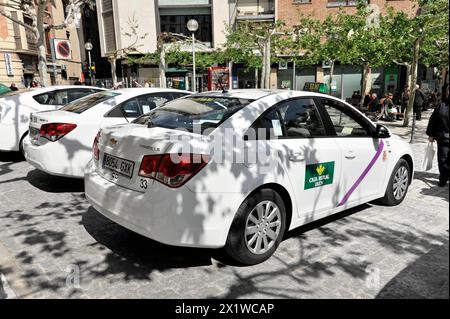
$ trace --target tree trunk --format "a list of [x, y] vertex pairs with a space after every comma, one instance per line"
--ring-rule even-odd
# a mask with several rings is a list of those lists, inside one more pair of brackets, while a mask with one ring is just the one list
[[412, 66], [409, 64], [406, 65], [407, 71], [406, 75], [407, 83], [407, 84], [409, 88], [409, 92], [411, 89], [411, 72]]
[[108, 60], [111, 66], [111, 72], [113, 88], [115, 88], [117, 83], [116, 65], [116, 60], [118, 59], [114, 56], [112, 56], [108, 58]]
[[331, 87], [333, 79], [334, 72], [334, 68], [335, 62], [334, 60], [332, 61], [331, 62], [330, 74], [329, 79], [329, 93], [330, 95], [332, 91]]
[[403, 126], [404, 127], [410, 126], [409, 125], [410, 115], [413, 110], [414, 103], [415, 99], [416, 83], [417, 85], [418, 68], [419, 58], [420, 46], [421, 38], [419, 38], [415, 41], [413, 51], [413, 58], [411, 68], [410, 84], [409, 93], [410, 91], [409, 102], [407, 108], [405, 111]]
[[266, 52], [266, 46], [264, 43], [262, 53], [262, 68], [260, 82], [260, 88], [264, 88], [265, 82], [266, 70], [265, 72], [266, 66], [265, 60]]
[[41, 84], [42, 86], [46, 87], [50, 84], [48, 79], [47, 66], [46, 50], [45, 39], [44, 17], [45, 9], [45, 3], [40, 2], [38, 6], [36, 20], [36, 27], [35, 34], [37, 39], [38, 59], [38, 67]]
[[162, 43], [160, 51], [159, 71], [159, 76], [160, 80], [159, 87], [162, 88], [166, 88], [167, 84], [166, 77], [166, 71], [167, 67], [166, 62], [166, 52], [164, 46]]
[[256, 67], [255, 72], [255, 88], [257, 89], [259, 86], [259, 71]]
[[270, 89], [270, 84], [271, 64], [271, 39], [270, 34], [266, 42], [266, 47], [265, 52], [266, 50], [264, 65], [265, 63], [264, 89]]
[[361, 91], [361, 98], [360, 103], [361, 107], [363, 105], [365, 96], [370, 92], [371, 88], [371, 69], [370, 64], [365, 64], [363, 68], [362, 78]]

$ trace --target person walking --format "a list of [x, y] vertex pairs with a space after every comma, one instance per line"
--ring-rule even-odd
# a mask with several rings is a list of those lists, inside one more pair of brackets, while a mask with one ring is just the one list
[[420, 85], [416, 85], [415, 95], [414, 100], [413, 112], [415, 113], [416, 119], [418, 121], [420, 121], [422, 117], [422, 109], [426, 98], [424, 93], [423, 92], [420, 87]]
[[449, 93], [447, 88], [446, 96], [440, 105], [435, 108], [430, 118], [426, 132], [429, 137], [429, 141], [432, 143], [437, 142], [438, 148], [437, 156], [439, 171], [440, 173], [438, 186], [443, 187], [447, 184], [450, 174], [449, 169], [449, 145], [450, 147], [449, 138]]

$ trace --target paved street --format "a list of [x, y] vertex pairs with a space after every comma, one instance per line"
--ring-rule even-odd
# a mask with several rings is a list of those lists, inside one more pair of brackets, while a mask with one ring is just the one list
[[[303, 227], [288, 234], [273, 257], [265, 263], [250, 267], [237, 267], [224, 264], [224, 258], [219, 251], [169, 247], [145, 238], [114, 224], [92, 209], [84, 198], [82, 181], [51, 177], [34, 169], [15, 154], [0, 154], [0, 298], [275, 298], [449, 298], [449, 188], [437, 188], [437, 163], [430, 172], [420, 172], [426, 140], [424, 129], [430, 112], [424, 114], [424, 120], [418, 123], [417, 139], [414, 148], [416, 164], [416, 175], [407, 197], [401, 206], [393, 208], [370, 204], [364, 205], [330, 218]], [[397, 123], [391, 125], [394, 132], [409, 140], [408, 132]]]

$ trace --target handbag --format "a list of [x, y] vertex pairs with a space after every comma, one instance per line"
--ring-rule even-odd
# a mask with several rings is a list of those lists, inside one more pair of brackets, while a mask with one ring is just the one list
[[433, 164], [433, 161], [435, 153], [435, 148], [434, 143], [429, 142], [426, 148], [423, 163], [422, 162], [422, 167], [424, 171], [428, 171], [432, 168]]

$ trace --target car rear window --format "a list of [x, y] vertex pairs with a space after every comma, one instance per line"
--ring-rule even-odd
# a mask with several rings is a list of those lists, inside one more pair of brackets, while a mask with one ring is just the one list
[[104, 91], [87, 96], [74, 101], [68, 104], [60, 109], [66, 111], [80, 114], [100, 103], [104, 102], [117, 96], [121, 94], [120, 93], [108, 91]]
[[134, 123], [145, 125], [149, 127], [161, 127], [171, 129], [184, 129], [194, 133], [207, 134], [217, 127], [235, 113], [254, 100], [229, 97], [216, 97], [190, 96], [172, 101], [135, 120]]

